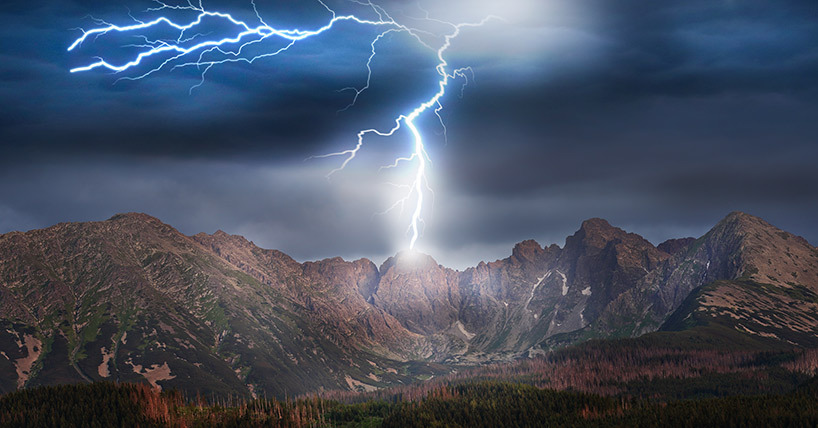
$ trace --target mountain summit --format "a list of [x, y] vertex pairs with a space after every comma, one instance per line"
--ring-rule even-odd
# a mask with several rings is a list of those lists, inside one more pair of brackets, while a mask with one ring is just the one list
[[0, 236], [0, 392], [33, 385], [102, 380], [145, 381], [157, 388], [173, 387], [195, 393], [252, 395], [262, 393], [281, 396], [325, 389], [372, 389], [445, 373], [459, 365], [513, 359], [596, 337], [631, 337], [654, 331], [711, 328], [715, 326], [766, 342], [813, 345], [818, 334], [818, 251], [803, 239], [778, 229], [758, 217], [736, 212], [727, 216], [702, 237], [667, 241], [658, 247], [601, 219], [588, 219], [562, 246], [543, 247], [533, 239], [516, 244], [508, 258], [478, 265], [460, 272], [441, 266], [430, 255], [402, 251], [378, 267], [370, 260], [345, 261], [339, 257], [301, 264], [280, 251], [259, 248], [245, 238], [221, 232], [187, 236], [147, 214], [121, 214], [101, 222], [63, 223], [44, 229]]

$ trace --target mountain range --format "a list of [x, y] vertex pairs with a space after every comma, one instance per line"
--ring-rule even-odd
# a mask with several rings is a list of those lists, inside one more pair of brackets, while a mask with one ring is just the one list
[[188, 236], [146, 214], [120, 214], [102, 222], [62, 223], [44, 229], [0, 235], [0, 393], [31, 386], [105, 380], [147, 382], [157, 388], [176, 388], [191, 394], [249, 396], [253, 395], [284, 396], [330, 389], [370, 390], [429, 378], [479, 364], [531, 357], [588, 340], [634, 337], [658, 331], [686, 333], [691, 340], [735, 341], [761, 348], [781, 346], [818, 347], [818, 250], [801, 237], [781, 230], [752, 215], [734, 211], [701, 237], [674, 239], [656, 246], [635, 233], [628, 233], [601, 219], [586, 220], [564, 245], [543, 247], [534, 240], [517, 243], [507, 258], [458, 271], [441, 266], [432, 257], [416, 252], [401, 252], [378, 266], [368, 259], [349, 261], [338, 258], [300, 263], [280, 251], [263, 249], [242, 237], [221, 232]]

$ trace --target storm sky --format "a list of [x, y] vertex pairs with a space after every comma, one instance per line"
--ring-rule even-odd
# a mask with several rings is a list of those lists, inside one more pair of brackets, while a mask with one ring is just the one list
[[[460, 95], [459, 82], [443, 100], [448, 143], [435, 116], [419, 119], [433, 163], [430, 178], [435, 195], [418, 248], [455, 269], [507, 256], [515, 242], [532, 238], [543, 244], [560, 243], [587, 218], [600, 217], [658, 243], [670, 237], [700, 236], [732, 210], [759, 215], [775, 225], [818, 243], [818, 10], [814, 1], [694, 0], [678, 2], [627, 0], [393, 1], [380, 3], [398, 19], [414, 22], [425, 13], [451, 21], [474, 21], [489, 13], [504, 17], [481, 28], [465, 30], [449, 51], [452, 67], [473, 66], [475, 80]], [[94, 61], [94, 55], [125, 52], [126, 39], [88, 41], [76, 53], [65, 50], [84, 28], [95, 26], [89, 15], [122, 24], [157, 16], [143, 11], [153, 4], [139, 0], [10, 0], [0, 7], [0, 233], [44, 227], [60, 222], [102, 220], [120, 212], [147, 212], [187, 234], [220, 230], [245, 236], [262, 247], [279, 249], [302, 261], [338, 256], [350, 259], [365, 256], [378, 263], [408, 245], [407, 218], [396, 212], [377, 216], [399, 196], [378, 167], [396, 155], [412, 154], [409, 136], [367, 140], [366, 154], [329, 180], [324, 177], [341, 159], [305, 160], [311, 156], [351, 148], [360, 128], [385, 128], [435, 91], [434, 58], [409, 37], [396, 35], [383, 43], [373, 64], [373, 86], [352, 109], [338, 113], [352, 98], [340, 88], [363, 85], [373, 30], [345, 24], [274, 59], [212, 69], [202, 87], [189, 91], [201, 79], [196, 70], [163, 70], [141, 81], [117, 81], [118, 76], [104, 71], [70, 74], [68, 69]], [[318, 2], [257, 0], [261, 15], [272, 26], [314, 28], [329, 18]], [[253, 17], [250, 1], [205, 2], [205, 7]], [[362, 11], [352, 2], [328, 3], [339, 10]]]

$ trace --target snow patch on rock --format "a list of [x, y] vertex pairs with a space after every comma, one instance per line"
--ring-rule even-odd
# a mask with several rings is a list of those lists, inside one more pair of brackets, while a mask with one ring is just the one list
[[104, 347], [101, 348], [102, 359], [102, 363], [98, 367], [98, 373], [101, 377], [106, 378], [110, 376], [109, 363], [113, 356], [114, 356], [113, 349], [109, 351]]
[[471, 333], [467, 331], [461, 321], [458, 320], [455, 324], [458, 329], [467, 339], [467, 340], [471, 340], [475, 335], [474, 333]]
[[558, 270], [555, 272], [561, 277], [562, 285], [562, 295], [564, 296], [568, 294], [569, 288], [567, 285], [567, 277], [563, 273]]

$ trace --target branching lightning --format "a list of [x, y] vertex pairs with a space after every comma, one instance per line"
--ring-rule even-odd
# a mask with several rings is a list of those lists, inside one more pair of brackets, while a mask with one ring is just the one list
[[[459, 78], [464, 80], [464, 88], [474, 74], [470, 68], [461, 68], [449, 72], [445, 54], [464, 28], [481, 26], [494, 17], [488, 17], [479, 22], [457, 24], [430, 18], [427, 11], [420, 20], [440, 24], [449, 30], [444, 34], [435, 34], [398, 22], [385, 9], [369, 0], [348, 0], [367, 9], [374, 18], [362, 18], [355, 15], [339, 15], [321, 0], [317, 0], [332, 17], [322, 26], [315, 29], [281, 29], [268, 25], [259, 13], [254, 0], [251, 0], [257, 23], [247, 23], [227, 13], [207, 10], [201, 2], [178, 5], [168, 4], [156, 0], [157, 6], [145, 11], [156, 15], [168, 11], [192, 13], [196, 17], [182, 24], [162, 15], [146, 21], [139, 20], [128, 13], [134, 23], [127, 25], [117, 25], [95, 19], [98, 27], [87, 30], [68, 47], [68, 51], [73, 51], [88, 41], [113, 33], [133, 33], [140, 39], [141, 43], [126, 45], [140, 51], [125, 63], [115, 64], [101, 57], [89, 64], [71, 69], [71, 73], [83, 72], [97, 69], [106, 69], [117, 74], [141, 69], [137, 74], [124, 76], [119, 79], [138, 80], [164, 69], [175, 69], [193, 67], [201, 71], [201, 81], [192, 87], [191, 91], [204, 84], [206, 75], [214, 66], [242, 62], [250, 64], [260, 59], [282, 55], [297, 43], [332, 30], [338, 22], [350, 22], [383, 29], [370, 43], [371, 53], [366, 63], [367, 75], [366, 84], [361, 87], [350, 87], [340, 90], [355, 92], [352, 100], [342, 111], [352, 108], [371, 84], [373, 72], [372, 63], [377, 54], [377, 45], [386, 36], [395, 33], [406, 33], [435, 54], [437, 62], [435, 69], [439, 77], [436, 92], [410, 112], [395, 118], [393, 127], [387, 130], [365, 129], [358, 132], [356, 145], [350, 149], [314, 157], [319, 158], [339, 157], [343, 159], [338, 167], [329, 172], [328, 177], [342, 170], [357, 157], [367, 136], [392, 137], [406, 126], [413, 142], [410, 156], [397, 157], [394, 163], [381, 168], [396, 168], [402, 163], [414, 163], [413, 181], [407, 185], [398, 185], [408, 192], [386, 211], [403, 206], [412, 200], [414, 204], [408, 232], [411, 236], [409, 248], [413, 249], [422, 232], [425, 194], [433, 194], [426, 176], [430, 161], [422, 135], [414, 121], [430, 110], [438, 117], [446, 139], [447, 130], [440, 112], [443, 108], [442, 100], [451, 81]], [[234, 32], [214, 38], [212, 32], [199, 32], [205, 20], [218, 20], [235, 28]], [[251, 55], [247, 53], [250, 46], [259, 44], [269, 39], [277, 39], [283, 42], [283, 46], [260, 54]], [[140, 33], [155, 29], [174, 29], [179, 35], [173, 40], [154, 40]], [[423, 35], [443, 39], [439, 46], [432, 46], [424, 40]], [[142, 68], [144, 63], [157, 58], [157, 65]]]

